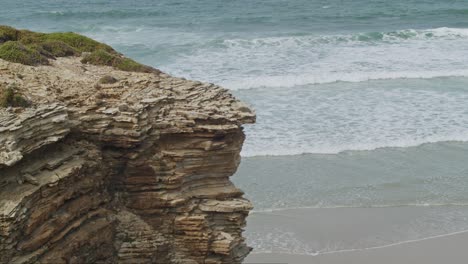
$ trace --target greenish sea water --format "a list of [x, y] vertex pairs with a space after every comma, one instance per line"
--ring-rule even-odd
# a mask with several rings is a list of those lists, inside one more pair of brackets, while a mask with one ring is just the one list
[[[421, 214], [416, 223], [410, 221], [401, 225], [400, 236], [393, 235], [388, 240], [393, 242], [464, 230], [468, 229], [468, 86], [468, 0], [437, 1], [433, 0], [322, 0], [239, 0], [235, 1], [193, 0], [130, 1], [0, 0], [0, 23], [40, 31], [75, 31], [108, 43], [126, 55], [175, 75], [223, 85], [255, 108], [258, 116], [257, 124], [245, 127], [247, 137], [242, 154], [244, 158], [239, 170], [233, 179], [253, 202], [257, 212], [275, 211], [294, 208], [391, 207], [430, 208], [430, 214]], [[308, 249], [302, 253], [315, 252], [320, 241], [298, 241], [298, 234], [269, 226], [264, 233], [255, 222], [246, 234], [256, 251]]]

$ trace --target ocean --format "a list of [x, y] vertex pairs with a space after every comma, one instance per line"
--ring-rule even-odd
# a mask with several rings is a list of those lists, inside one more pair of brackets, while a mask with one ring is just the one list
[[[247, 138], [242, 152], [243, 160], [233, 180], [254, 203], [255, 209], [249, 219], [246, 235], [254, 253], [273, 252], [311, 255], [350, 249], [377, 247], [465, 231], [468, 225], [468, 0], [432, 0], [235, 0], [231, 1], [199, 0], [124, 1], [120, 0], [34, 0], [1, 0], [0, 23], [37, 31], [74, 31], [107, 43], [126, 55], [173, 75], [219, 84], [231, 90], [234, 95], [251, 105], [256, 111], [258, 118], [257, 124], [244, 127]], [[307, 236], [292, 222], [264, 221], [278, 215], [291, 214], [299, 223], [311, 223], [310, 230], [334, 230], [346, 222], [320, 221], [313, 227], [315, 217], [340, 208], [345, 208], [338, 215], [351, 209], [374, 208], [378, 211], [369, 218], [378, 217], [384, 209], [393, 222], [379, 222], [377, 232], [351, 237], [337, 235]], [[299, 213], [308, 208], [312, 213]]]

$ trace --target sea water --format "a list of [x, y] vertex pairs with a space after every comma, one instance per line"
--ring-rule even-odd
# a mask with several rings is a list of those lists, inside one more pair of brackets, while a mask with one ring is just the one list
[[[0, 0], [0, 23], [38, 31], [74, 31], [107, 43], [126, 55], [174, 75], [223, 85], [255, 109], [258, 117], [257, 124], [245, 126], [247, 138], [242, 152], [243, 162], [233, 179], [256, 207], [246, 234], [256, 252], [268, 251], [311, 254], [336, 249], [323, 246], [319, 241], [301, 240], [299, 231], [283, 226], [272, 226], [262, 229], [255, 214], [298, 208], [389, 208], [393, 207], [428, 208], [428, 210], [397, 226], [394, 232], [386, 232], [378, 243], [368, 237], [357, 243], [369, 247], [468, 230], [468, 53], [468, 0], [437, 1], [433, 0], [327, 0], [238, 0], [234, 1], [198, 0], [125, 1], [121, 0], [34, 0]], [[348, 249], [356, 246], [338, 239], [339, 249]]]

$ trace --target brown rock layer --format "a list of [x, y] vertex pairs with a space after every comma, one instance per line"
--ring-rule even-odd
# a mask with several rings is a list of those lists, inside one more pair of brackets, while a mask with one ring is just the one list
[[[229, 177], [235, 172], [240, 161], [240, 152], [244, 138], [241, 125], [255, 122], [255, 113], [218, 86], [172, 77], [164, 74], [123, 72], [111, 68], [80, 64], [80, 58], [71, 57], [52, 60], [50, 66], [30, 67], [0, 60], [0, 86], [6, 86], [15, 83], [22, 95], [33, 103], [29, 108], [0, 108], [0, 262], [31, 263], [240, 263], [250, 250], [245, 243], [242, 233], [251, 204], [242, 197], [243, 193], [230, 182]], [[103, 76], [111, 76], [118, 81], [111, 84], [98, 84]]]

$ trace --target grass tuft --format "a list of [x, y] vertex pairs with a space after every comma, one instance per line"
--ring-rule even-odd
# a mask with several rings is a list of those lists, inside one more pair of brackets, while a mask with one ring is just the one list
[[104, 50], [98, 50], [85, 56], [81, 61], [83, 63], [87, 63], [95, 65], [111, 66], [115, 68], [123, 71], [140, 72], [153, 72], [156, 70], [146, 65], [144, 65], [136, 62], [128, 58], [126, 58], [119, 54], [110, 53]]
[[76, 49], [61, 41], [55, 40], [49, 40], [44, 42], [43, 42], [36, 45], [36, 48], [42, 52], [44, 56], [61, 57], [74, 56], [79, 55], [79, 53]]
[[100, 84], [113, 84], [119, 81], [115, 78], [111, 76], [107, 75], [105, 76], [104, 76], [97, 82]]
[[0, 89], [0, 107], [26, 107], [30, 106], [30, 102], [23, 97], [19, 94], [17, 93], [16, 88], [17, 88], [15, 83], [6, 88], [2, 89]]
[[36, 50], [26, 46], [18, 42], [14, 41], [8, 41], [0, 46], [0, 58], [8, 61], [22, 64], [35, 66], [38, 65], [47, 65], [49, 61], [45, 57]]
[[7, 26], [0, 25], [0, 44], [4, 43], [8, 41], [15, 41], [17, 40], [18, 30], [17, 30], [14, 28]]
[[38, 39], [42, 42], [51, 41], [59, 41], [65, 43], [71, 47], [81, 52], [92, 52], [98, 50], [104, 50], [108, 52], [117, 53], [113, 48], [105, 44], [96, 41], [90, 38], [71, 32], [66, 32], [62, 33], [57, 33], [41, 34]]

